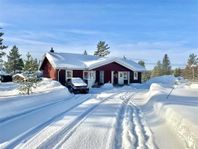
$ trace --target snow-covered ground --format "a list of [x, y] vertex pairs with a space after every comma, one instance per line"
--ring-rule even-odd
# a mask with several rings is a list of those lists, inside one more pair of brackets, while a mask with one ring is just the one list
[[[198, 115], [195, 113], [198, 113], [198, 84], [194, 83], [191, 84], [182, 79], [178, 81], [176, 78], [169, 76], [163, 76], [165, 77], [160, 77], [153, 80], [148, 81], [151, 85], [149, 90], [147, 92], [143, 92], [137, 95], [134, 102], [141, 107], [144, 114], [145, 118], [149, 125], [154, 135], [156, 143], [159, 148], [165, 149], [169, 148], [174, 149], [185, 148], [198, 149]], [[156, 81], [158, 83], [152, 83]], [[160, 83], [160, 79], [162, 80]]]
[[17, 84], [11, 83], [4, 83], [0, 84], [0, 148], [54, 148], [75, 149], [84, 148], [88, 149], [115, 148], [115, 149], [124, 148], [152, 149], [156, 148], [165, 149], [198, 148], [198, 117], [196, 114], [198, 111], [198, 84], [190, 84], [181, 78], [177, 79], [171, 76], [164, 76], [162, 77], [154, 78], [144, 84], [133, 84], [129, 86], [119, 87], [114, 87], [110, 84], [106, 84], [100, 88], [91, 89], [89, 94], [79, 95], [70, 94], [66, 88], [62, 86], [57, 82], [48, 79], [44, 79], [38, 84], [38, 88], [34, 89], [32, 95], [20, 95], [17, 89]]

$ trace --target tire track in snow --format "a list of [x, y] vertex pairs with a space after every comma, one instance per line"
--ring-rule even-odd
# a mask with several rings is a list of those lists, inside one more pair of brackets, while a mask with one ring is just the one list
[[132, 95], [130, 93], [128, 93], [127, 92], [128, 96], [124, 96], [121, 98], [123, 101], [122, 105], [121, 106], [120, 111], [118, 113], [118, 117], [116, 118], [117, 120], [115, 128], [116, 133], [115, 136], [115, 144], [114, 148], [117, 149], [122, 148], [123, 144], [123, 138], [122, 136], [124, 132], [125, 134], [127, 139], [125, 140], [124, 144], [131, 144], [131, 142], [129, 138], [130, 134], [131, 136], [130, 132], [126, 132], [126, 128], [125, 130], [123, 126], [124, 125], [129, 122], [131, 121], [127, 120], [126, 121], [126, 117], [128, 113], [127, 114], [128, 107], [128, 103], [131, 97], [134, 96], [134, 92]]
[[[48, 133], [49, 132], [47, 129], [42, 132], [35, 137], [31, 138], [33, 139], [28, 140], [27, 144], [24, 145], [27, 147], [28, 147], [29, 143], [37, 142], [38, 140], [38, 144], [34, 144], [36, 145], [36, 148], [59, 148], [59, 146], [61, 146], [72, 134], [79, 126], [88, 116], [89, 114], [101, 104], [107, 100], [112, 98], [113, 96], [117, 96], [117, 94], [113, 94], [113, 95], [108, 96], [110, 97], [101, 98], [101, 101], [94, 103], [95, 104], [90, 107], [90, 106], [84, 111], [82, 111], [82, 113], [71, 120], [70, 119], [69, 123], [64, 123], [64, 118], [63, 121], [57, 126], [58, 128], [56, 129], [52, 128], [52, 130], [49, 135]], [[44, 135], [48, 135], [47, 137], [48, 137], [47, 139], [39, 136], [46, 136]], [[77, 111], [82, 110], [80, 107]], [[58, 118], [62, 118], [63, 115], [60, 115], [62, 116]], [[44, 140], [42, 142], [42, 139], [46, 139]], [[74, 109], [73, 107], [72, 111]], [[74, 107], [77, 108], [79, 107]], [[58, 119], [57, 117], [56, 120]], [[59, 122], [61, 121], [60, 119]], [[49, 128], [50, 130], [50, 127]]]
[[153, 136], [151, 131], [145, 120], [144, 120], [142, 111], [133, 103], [130, 100], [129, 104], [133, 110], [133, 121], [134, 125], [133, 130], [134, 135], [137, 137], [136, 140], [135, 147], [138, 149], [153, 149], [157, 148], [156, 144], [155, 144]]
[[[34, 134], [42, 129], [51, 123], [56, 119], [59, 117], [60, 117], [70, 111], [78, 106], [89, 99], [91, 96], [91, 94], [88, 94], [88, 95], [84, 97], [84, 99], [80, 102], [74, 105], [68, 109], [54, 116], [48, 120], [28, 130], [15, 138], [7, 144], [5, 144], [5, 145], [1, 147], [4, 148], [14, 148], [18, 143], [22, 142], [26, 142], [26, 139], [30, 137]], [[78, 100], [83, 97], [79, 96], [77, 96], [77, 97], [73, 97], [69, 100], [75, 99], [75, 100]], [[38, 111], [38, 109], [34, 109], [36, 110], [29, 113], [27, 113], [27, 115], [34, 112]], [[48, 107], [56, 104], [51, 104]], [[47, 108], [47, 107], [46, 105], [43, 109]], [[57, 102], [55, 103], [57, 104], [61, 101]], [[66, 101], [65, 99], [64, 102]], [[74, 98], [78, 98], [76, 99]], [[40, 108], [39, 110], [41, 110]], [[20, 115], [19, 117], [21, 117]]]
[[[54, 106], [54, 105], [67, 101], [65, 100], [70, 100], [76, 98], [76, 96], [70, 98], [69, 96], [68, 98], [55, 101], [49, 102], [51, 103], [44, 104], [40, 106], [34, 107], [25, 111], [21, 112], [17, 114], [12, 115], [4, 118], [0, 118], [0, 123], [2, 123], [7, 122], [12, 120], [17, 119], [24, 116], [28, 114], [30, 114], [34, 112], [38, 111], [44, 108], [46, 108], [50, 106]], [[79, 98], [78, 96], [77, 98]]]
[[141, 111], [137, 106], [133, 104], [131, 100], [132, 100], [136, 93], [133, 94], [127, 98], [125, 98], [121, 107], [118, 118], [117, 119], [116, 129], [115, 142], [115, 149], [125, 148], [128, 149], [134, 148], [141, 149], [153, 149], [157, 148], [153, 138], [152, 133], [146, 122], [143, 118], [143, 115]]

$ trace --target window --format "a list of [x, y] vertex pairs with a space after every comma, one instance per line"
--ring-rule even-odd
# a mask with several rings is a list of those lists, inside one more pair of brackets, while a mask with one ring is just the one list
[[66, 80], [71, 79], [73, 75], [73, 71], [71, 70], [66, 70]]
[[83, 78], [84, 80], [88, 80], [88, 71], [83, 71]]
[[95, 71], [90, 71], [89, 73], [90, 79], [94, 80], [96, 76], [96, 75]]
[[83, 79], [86, 80], [90, 80], [88, 79], [95, 80], [95, 75], [96, 77], [95, 71], [83, 71]]
[[128, 80], [128, 76], [127, 72], [124, 72], [124, 80]]
[[138, 80], [138, 72], [134, 72], [134, 80]]

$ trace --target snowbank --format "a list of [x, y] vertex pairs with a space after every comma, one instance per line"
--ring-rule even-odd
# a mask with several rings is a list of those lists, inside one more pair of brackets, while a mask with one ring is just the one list
[[101, 88], [106, 89], [113, 89], [113, 85], [110, 83], [106, 83], [102, 86], [101, 87]]
[[33, 93], [38, 93], [40, 92], [53, 90], [58, 89], [65, 89], [65, 92], [66, 90], [68, 95], [69, 93], [69, 91], [63, 86], [58, 82], [54, 80], [52, 80], [48, 78], [42, 78], [42, 81], [38, 83], [36, 88], [33, 89]]
[[176, 80], [176, 78], [174, 76], [170, 75], [163, 75], [165, 76], [154, 77], [147, 81], [146, 84], [151, 85], [153, 83], [163, 84], [169, 86], [173, 86], [175, 84]]
[[17, 91], [18, 84], [17, 84], [13, 82], [7, 82], [3, 83], [0, 83], [0, 99], [1, 97], [12, 96], [20, 94], [19, 93], [18, 89]]
[[[142, 95], [147, 102], [144, 102], [143, 108], [142, 108], [151, 124], [151, 126], [154, 120], [154, 126], [156, 131], [156, 125], [167, 125], [171, 130], [171, 131], [178, 139], [185, 148], [198, 149], [198, 116], [194, 113], [198, 113], [198, 94], [197, 90], [198, 86], [197, 84], [191, 84], [187, 89], [185, 86], [187, 82], [183, 79], [178, 79], [172, 76], [163, 76], [161, 77], [157, 77], [150, 80], [147, 83], [151, 84], [148, 92]], [[173, 90], [173, 87], [176, 80], [178, 83]], [[169, 97], [168, 96], [169, 93], [171, 93]], [[162, 129], [162, 126], [158, 128]]]
[[[51, 90], [64, 89], [67, 95], [68, 93], [69, 95], [69, 91], [63, 86], [58, 82], [47, 78], [42, 78], [42, 81], [38, 82], [37, 87], [32, 89], [33, 94], [36, 94], [46, 92], [53, 91]], [[19, 86], [20, 85], [14, 82], [10, 82], [8, 83], [0, 83], [0, 99], [1, 101], [1, 97], [15, 96], [19, 96], [20, 93], [18, 89]]]
[[171, 127], [172, 130], [175, 131], [175, 132], [182, 141], [183, 142], [185, 142], [186, 148], [195, 149], [197, 149], [198, 147], [198, 128], [197, 124], [192, 123], [189, 119], [185, 118], [179, 113], [172, 108], [167, 108], [167, 109], [165, 113], [165, 118], [167, 122]]
[[37, 88], [33, 90], [33, 94], [27, 95], [20, 95], [18, 91], [17, 90], [17, 86], [19, 86], [15, 83], [1, 83], [0, 87], [7, 86], [7, 88], [5, 87], [4, 90], [0, 90], [0, 121], [3, 121], [10, 118], [32, 110], [36, 108], [39, 108], [49, 104], [52, 104], [59, 101], [59, 100], [63, 100], [67, 98], [71, 95], [66, 87], [62, 86], [59, 82], [44, 78], [41, 82], [38, 83], [38, 87]]
[[198, 89], [198, 83], [192, 83], [190, 86], [190, 88], [194, 89]]

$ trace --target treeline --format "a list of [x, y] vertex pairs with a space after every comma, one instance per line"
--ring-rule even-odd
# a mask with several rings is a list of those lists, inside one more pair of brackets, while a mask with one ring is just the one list
[[32, 57], [32, 56], [29, 52], [26, 54], [26, 58], [24, 59], [22, 59], [22, 55], [19, 52], [19, 48], [18, 50], [17, 46], [13, 46], [11, 50], [10, 50], [8, 55], [7, 56], [7, 60], [4, 64], [5, 68], [8, 73], [12, 73], [13, 74], [24, 71], [33, 72], [37, 71], [38, 69], [39, 64], [37, 59]]
[[3, 34], [4, 33], [0, 32], [0, 61], [1, 65], [3, 65], [8, 73], [15, 74], [15, 73], [28, 71], [29, 72], [34, 72], [38, 70], [38, 68], [39, 64], [37, 59], [32, 57], [32, 55], [28, 52], [25, 59], [22, 58], [22, 56], [19, 51], [18, 47], [15, 45], [12, 47], [7, 56], [7, 60], [4, 63], [2, 57], [6, 55], [6, 52], [4, 50], [8, 48], [8, 47], [3, 44], [3, 37], [2, 39]]
[[[172, 69], [170, 60], [167, 54], [165, 54], [162, 60], [163, 61], [157, 61], [156, 66], [152, 69], [154, 70], [146, 71], [143, 75], [143, 80], [145, 81], [151, 78], [152, 77], [160, 76], [165, 75], [175, 75], [173, 76], [178, 77], [180, 76], [186, 78], [184, 79], [194, 80], [198, 80], [198, 56], [192, 53], [193, 54], [190, 54], [186, 63], [186, 66], [183, 68], [178, 68]], [[144, 67], [145, 67], [145, 62], [141, 60], [141, 61], [137, 62]]]

